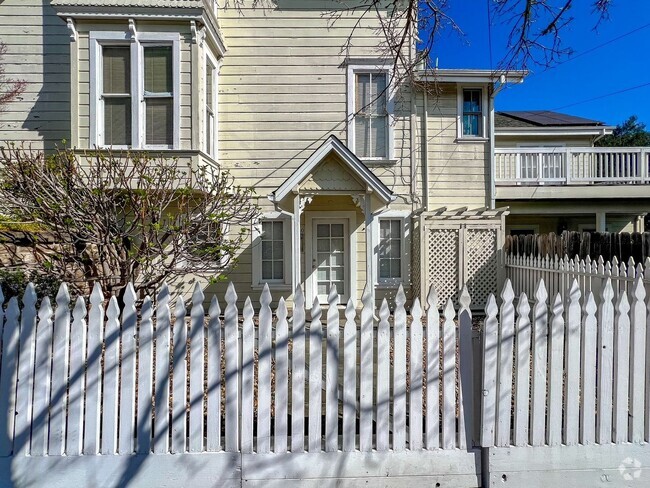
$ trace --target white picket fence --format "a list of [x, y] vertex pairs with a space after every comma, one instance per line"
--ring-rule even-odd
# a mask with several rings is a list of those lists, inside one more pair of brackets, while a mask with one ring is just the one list
[[[90, 486], [104, 476], [100, 486], [121, 486], [128, 478], [130, 486], [165, 486], [171, 478], [179, 486], [204, 486], [196, 472], [212, 472], [205, 486], [239, 485], [242, 479], [266, 484], [273, 480], [385, 478], [417, 476], [419, 481], [467, 478], [478, 485], [477, 452], [472, 452], [473, 386], [470, 299], [465, 292], [458, 325], [451, 301], [447, 304], [441, 329], [435, 292], [428, 297], [430, 311], [424, 328], [421, 307], [416, 299], [407, 322], [404, 291], [399, 289], [393, 318], [384, 300], [375, 325], [369, 294], [364, 295], [359, 325], [353, 302], [348, 303], [341, 329], [336, 290], [332, 290], [325, 314], [316, 300], [306, 320], [302, 292], [298, 291], [291, 322], [283, 298], [273, 314], [269, 290], [265, 286], [256, 318], [250, 297], [240, 312], [234, 287], [228, 287], [224, 315], [215, 296], [206, 317], [201, 287], [195, 287], [189, 317], [182, 298], [178, 297], [172, 318], [168, 288], [163, 286], [154, 305], [148, 296], [138, 312], [132, 286], [127, 289], [122, 310], [113, 296], [106, 307], [100, 288], [93, 289], [88, 316], [83, 298], [76, 301], [70, 322], [68, 291], [61, 286], [54, 311], [46, 297], [37, 312], [35, 288], [28, 286], [21, 311], [16, 298], [11, 298], [5, 314], [0, 382], [0, 409], [6, 420], [0, 423], [0, 456], [10, 457], [8, 471], [21, 487], [30, 483], [58, 486], [75, 479], [78, 486]], [[178, 460], [190, 454], [216, 454], [190, 457], [183, 469]], [[196, 469], [198, 463], [207, 463], [206, 469]]]
[[[515, 294], [508, 279], [501, 295], [502, 303], [499, 309], [493, 296], [488, 303], [483, 333], [483, 398], [481, 418], [481, 446], [497, 448], [490, 450], [490, 483], [507, 480], [515, 486], [545, 486], [557, 482], [564, 486], [595, 486], [605, 479], [615, 486], [647, 486], [650, 481], [650, 365], [650, 343], [646, 333], [648, 309], [644, 279], [640, 273], [628, 287], [627, 292], [620, 292], [615, 300], [614, 280], [608, 277], [602, 287], [600, 297], [590, 291], [584, 296], [577, 278], [573, 280], [564, 299], [559, 292], [549, 298], [543, 279], [538, 283], [532, 308], [525, 292], [521, 294], [515, 311]], [[537, 469], [544, 473], [530, 476]]]
[[646, 330], [648, 307], [643, 279], [639, 275], [631, 287], [631, 303], [623, 292], [615, 302], [611, 278], [604, 283], [600, 296], [582, 295], [575, 279], [565, 300], [555, 294], [549, 308], [544, 282], [539, 282], [532, 311], [526, 293], [516, 302], [511, 282], [506, 280], [499, 307], [493, 294], [489, 297], [480, 341], [473, 341], [469, 293], [462, 289], [458, 314], [449, 300], [440, 315], [435, 290], [429, 291], [426, 314], [416, 299], [407, 315], [405, 294], [399, 289], [393, 315], [384, 300], [376, 318], [369, 294], [364, 294], [360, 315], [349, 301], [341, 321], [334, 289], [325, 308], [315, 301], [307, 315], [301, 290], [297, 290], [292, 318], [282, 298], [274, 312], [268, 287], [261, 294], [257, 315], [249, 297], [240, 311], [234, 286], [228, 288], [223, 316], [216, 296], [205, 314], [202, 289], [196, 286], [189, 315], [180, 296], [171, 314], [169, 289], [163, 286], [154, 303], [148, 296], [138, 308], [132, 286], [127, 289], [122, 310], [114, 296], [106, 302], [98, 286], [92, 292], [89, 311], [80, 297], [71, 312], [66, 285], [61, 286], [54, 310], [46, 297], [36, 309], [37, 297], [31, 284], [26, 290], [21, 308], [14, 297], [3, 311], [0, 374], [0, 487], [9, 486], [324, 486], [489, 486], [507, 481], [513, 486], [542, 486], [568, 480], [563, 486], [594, 486], [601, 475], [617, 486], [631, 486], [626, 477], [612, 478], [623, 459], [632, 459], [632, 481], [646, 487], [650, 481], [650, 379]]
[[585, 297], [591, 291], [596, 297], [600, 297], [602, 288], [608, 277], [612, 281], [615, 303], [621, 293], [625, 292], [631, 302], [631, 290], [636, 278], [641, 275], [646, 291], [646, 295], [650, 296], [650, 257], [643, 264], [635, 263], [632, 257], [626, 262], [619, 262], [615, 256], [611, 262], [602, 260], [602, 256], [597, 259], [592, 259], [588, 256], [583, 260], [577, 256], [571, 259], [567, 256], [561, 257], [554, 255], [553, 257], [504, 255], [502, 265], [505, 269], [505, 277], [511, 280], [514, 290], [517, 295], [524, 293], [530, 298], [534, 296], [540, 280], [544, 280], [550, 300], [558, 293], [565, 299], [573, 280], [577, 281], [581, 291]]

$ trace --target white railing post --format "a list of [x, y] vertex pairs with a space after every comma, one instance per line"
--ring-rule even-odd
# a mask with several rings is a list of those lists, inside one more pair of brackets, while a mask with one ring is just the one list
[[571, 149], [567, 148], [564, 152], [564, 177], [566, 185], [570, 185], [572, 177], [572, 164]]

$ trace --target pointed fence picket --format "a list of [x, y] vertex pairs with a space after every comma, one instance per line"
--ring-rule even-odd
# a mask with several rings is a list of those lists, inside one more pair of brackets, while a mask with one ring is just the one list
[[[398, 288], [393, 315], [384, 299], [375, 319], [373, 303], [365, 297], [360, 315], [350, 300], [341, 321], [336, 290], [330, 292], [326, 311], [315, 299], [306, 322], [303, 295], [299, 292], [291, 317], [282, 298], [273, 312], [271, 292], [263, 288], [257, 313], [250, 298], [245, 298], [240, 322], [237, 293], [232, 285], [227, 290], [223, 317], [216, 297], [205, 312], [203, 290], [195, 287], [188, 316], [184, 298], [179, 296], [171, 320], [169, 288], [163, 285], [154, 302], [147, 296], [140, 302], [129, 285], [120, 308], [116, 296], [105, 300], [98, 286], [91, 295], [89, 312], [82, 297], [76, 300], [72, 313], [68, 288], [61, 286], [54, 309], [47, 297], [39, 303], [32, 285], [24, 292], [22, 312], [15, 297], [1, 310], [0, 405], [5, 420], [0, 423], [0, 457], [15, 456], [33, 458], [105, 455], [120, 457], [210, 452], [214, 455], [287, 456], [308, 450], [312, 460], [338, 453], [397, 456], [410, 452], [475, 452], [478, 447], [555, 448], [562, 444], [577, 447], [593, 444], [641, 445], [648, 431], [646, 365], [647, 295], [642, 277], [636, 275], [629, 303], [627, 293], [619, 293], [615, 303], [614, 281], [609, 277], [599, 289], [602, 295], [582, 294], [578, 277], [567, 283], [566, 300], [557, 292], [549, 308], [545, 281], [538, 282], [533, 310], [525, 293], [516, 298], [511, 281], [506, 280], [498, 305], [494, 295], [489, 296], [484, 317], [477, 321], [470, 311], [470, 297], [465, 288], [459, 294], [459, 311], [447, 300], [441, 318], [436, 290], [429, 291], [425, 312], [416, 298], [408, 310], [404, 290]], [[472, 331], [478, 323], [482, 333], [480, 362], [474, 362]], [[474, 389], [477, 374], [480, 380], [480, 396]]]

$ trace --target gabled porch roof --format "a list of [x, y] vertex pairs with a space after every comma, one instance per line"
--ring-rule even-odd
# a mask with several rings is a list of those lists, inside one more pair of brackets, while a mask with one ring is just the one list
[[368, 193], [372, 194], [381, 204], [386, 205], [395, 200], [395, 196], [389, 188], [344, 144], [335, 135], [330, 135], [326, 141], [299, 167], [274, 192], [269, 195], [269, 199], [274, 203], [279, 204], [312, 175], [319, 165], [332, 155], [336, 156], [344, 171], [348, 172], [367, 188]]

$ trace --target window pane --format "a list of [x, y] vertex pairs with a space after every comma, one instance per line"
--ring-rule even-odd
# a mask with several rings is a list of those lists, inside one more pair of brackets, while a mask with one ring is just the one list
[[277, 260], [273, 262], [273, 279], [280, 280], [284, 278], [283, 267], [283, 261], [277, 261]]
[[272, 242], [263, 240], [262, 243], [262, 259], [267, 260], [269, 260], [273, 258], [273, 249]]
[[102, 48], [103, 58], [103, 94], [131, 94], [130, 83], [130, 47], [111, 47], [107, 46]]
[[262, 264], [262, 279], [266, 280], [271, 279], [273, 279], [273, 262], [271, 261], [263, 261]]
[[391, 265], [391, 269], [390, 274], [391, 274], [391, 278], [400, 278], [401, 276], [401, 260], [399, 259], [393, 259], [390, 261]]
[[366, 112], [369, 108], [368, 106], [370, 102], [369, 94], [370, 90], [370, 74], [356, 74], [356, 85], [355, 89], [356, 97], [356, 101], [355, 112], [361, 111]]
[[144, 86], [145, 91], [152, 93], [172, 93], [173, 89], [172, 70], [172, 50], [171, 46], [166, 46], [162, 47], [152, 47], [144, 48], [145, 75]]
[[370, 156], [379, 158], [386, 157], [386, 151], [387, 115], [382, 117], [377, 117], [372, 119], [371, 134], [370, 138], [372, 143], [372, 153]]
[[208, 109], [212, 110], [213, 106], [213, 73], [214, 69], [211, 64], [208, 63], [206, 66], [206, 104]]
[[390, 237], [390, 220], [388, 220], [382, 219], [384, 220], [380, 220], [380, 236], [381, 238], [385, 238]]
[[464, 97], [463, 112], [481, 112], [480, 99], [480, 90], [464, 90]]
[[283, 255], [284, 243], [283, 241], [274, 241], [273, 244], [273, 259], [276, 260], [281, 260], [283, 259]]
[[463, 115], [463, 135], [472, 135], [476, 136], [480, 135], [479, 126], [479, 115]]
[[357, 116], [355, 119], [355, 152], [358, 157], [362, 158], [367, 157], [371, 157], [368, 138], [370, 131], [370, 119], [362, 116]]
[[273, 222], [273, 239], [276, 240], [282, 241], [283, 239], [283, 223], [281, 222]]
[[379, 265], [380, 263], [380, 278], [390, 278], [390, 261], [387, 259], [381, 259]]
[[381, 73], [375, 73], [371, 75], [370, 94], [371, 109], [370, 113], [377, 115], [382, 115], [386, 114], [386, 75]]
[[149, 98], [145, 100], [146, 106], [146, 144], [151, 145], [171, 145], [173, 142], [173, 99], [169, 98]]
[[400, 238], [401, 236], [401, 222], [398, 220], [392, 220], [391, 222], [390, 220], [391, 230], [391, 237], [396, 238]]
[[327, 224], [317, 224], [317, 237], [327, 237], [330, 235], [329, 232], [329, 225]]
[[332, 224], [331, 227], [331, 233], [332, 237], [343, 237], [343, 231], [344, 227], [343, 224]]
[[131, 98], [106, 98], [104, 101], [104, 145], [131, 145]]
[[272, 222], [266, 221], [262, 223], [262, 239], [271, 239], [272, 237], [271, 231], [272, 227]]

